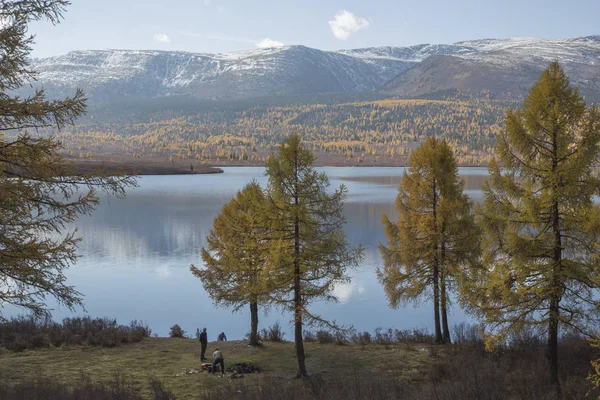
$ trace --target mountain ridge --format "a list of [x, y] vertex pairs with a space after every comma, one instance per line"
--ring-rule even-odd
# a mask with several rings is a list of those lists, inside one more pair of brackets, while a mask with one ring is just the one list
[[[69, 94], [77, 87], [82, 87], [92, 102], [109, 102], [116, 97], [130, 96], [147, 97], [178, 96], [185, 95], [207, 100], [244, 99], [266, 96], [302, 95], [306, 94], [378, 92], [392, 96], [416, 96], [451, 88], [475, 92], [488, 90], [497, 95], [504, 95], [497, 88], [497, 81], [506, 82], [511, 86], [502, 92], [521, 95], [522, 89], [515, 91], [510, 78], [515, 77], [523, 88], [534, 82], [536, 75], [555, 59], [562, 63], [574, 83], [593, 94], [600, 94], [600, 34], [581, 37], [562, 39], [512, 38], [504, 39], [483, 39], [463, 41], [452, 44], [423, 44], [405, 47], [383, 46], [344, 50], [326, 51], [298, 45], [215, 54], [180, 51], [150, 50], [79, 50], [58, 56], [31, 60], [32, 68], [38, 72], [36, 86], [43, 86], [53, 98]], [[443, 60], [456, 73], [450, 74], [442, 69], [432, 70], [426, 60], [432, 57], [454, 57]], [[469, 73], [477, 75], [477, 79], [455, 79]]]

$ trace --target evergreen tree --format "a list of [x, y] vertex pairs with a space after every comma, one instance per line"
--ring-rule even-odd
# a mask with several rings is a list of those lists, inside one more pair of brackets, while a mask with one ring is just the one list
[[482, 269], [474, 269], [466, 281], [472, 283], [466, 297], [477, 314], [489, 322], [495, 337], [501, 338], [511, 330], [526, 326], [540, 326], [547, 331], [551, 381], [560, 397], [557, 344], [560, 326], [583, 332], [593, 314], [594, 298], [599, 287], [597, 249], [600, 220], [600, 210], [593, 200], [599, 189], [599, 181], [594, 166], [599, 154], [600, 130], [600, 115], [595, 107], [587, 108], [577, 89], [570, 88], [568, 78], [556, 62], [543, 72], [540, 79], [531, 89], [521, 109], [507, 111], [505, 127], [498, 139], [497, 152], [498, 160], [493, 160], [489, 167], [490, 178], [484, 186], [484, 203], [477, 215], [484, 232], [484, 264]]
[[191, 272], [201, 280], [205, 289], [216, 304], [232, 307], [237, 311], [249, 303], [251, 315], [250, 345], [258, 345], [258, 303], [266, 298], [263, 294], [265, 284], [263, 270], [268, 254], [268, 249], [265, 245], [269, 233], [264, 224], [264, 219], [261, 214], [264, 210], [265, 197], [260, 185], [253, 181], [244, 187], [231, 201], [224, 205], [219, 216], [215, 218], [210, 234], [207, 238], [207, 248], [202, 248], [201, 255], [206, 267], [205, 269], [199, 269], [192, 265]]
[[270, 242], [270, 261], [265, 273], [274, 283], [272, 295], [276, 302], [292, 310], [294, 314], [295, 343], [298, 366], [297, 377], [307, 377], [303, 340], [303, 321], [327, 323], [324, 319], [309, 312], [308, 307], [312, 301], [321, 299], [337, 301], [332, 292], [336, 284], [349, 281], [346, 271], [348, 267], [357, 265], [362, 258], [362, 247], [351, 249], [343, 230], [345, 219], [342, 213], [347, 190], [343, 185], [331, 194], [326, 193], [330, 183], [326, 174], [317, 172], [312, 166], [315, 158], [309, 149], [303, 146], [298, 135], [294, 134], [279, 146], [279, 153], [269, 155], [266, 165], [269, 181], [267, 192], [269, 207], [268, 213], [272, 234]]
[[70, 2], [61, 0], [46, 1], [32, 0], [15, 1], [3, 1], [0, 6], [0, 130], [4, 134], [0, 138], [0, 307], [9, 304], [26, 309], [38, 315], [48, 315], [45, 299], [49, 296], [71, 309], [82, 304], [81, 294], [65, 282], [64, 270], [76, 260], [76, 247], [80, 239], [75, 232], [67, 232], [67, 225], [74, 222], [78, 215], [90, 213], [99, 201], [95, 189], [99, 188], [118, 196], [123, 195], [126, 187], [136, 183], [129, 177], [111, 177], [96, 173], [77, 177], [74, 167], [61, 157], [62, 144], [52, 137], [33, 137], [26, 131], [49, 127], [60, 128], [71, 123], [86, 110], [83, 92], [78, 90], [73, 97], [62, 100], [47, 101], [43, 90], [38, 90], [30, 97], [22, 98], [11, 93], [31, 80], [36, 75], [27, 64], [33, 38], [26, 30], [30, 22], [45, 19], [57, 24], [61, 19], [63, 11]]
[[447, 310], [449, 303], [449, 293], [454, 286], [455, 280], [464, 264], [478, 256], [477, 229], [474, 223], [471, 201], [463, 192], [464, 182], [459, 178], [455, 160], [448, 144], [433, 137], [429, 138], [411, 154], [408, 171], [404, 173], [396, 202], [399, 218], [397, 223], [390, 221], [386, 214], [383, 218], [388, 245], [379, 244], [384, 264], [383, 270], [378, 270], [377, 274], [392, 307], [397, 308], [407, 302], [417, 302], [423, 298], [433, 296], [435, 337], [435, 343], [450, 343], [450, 337], [447, 318]]

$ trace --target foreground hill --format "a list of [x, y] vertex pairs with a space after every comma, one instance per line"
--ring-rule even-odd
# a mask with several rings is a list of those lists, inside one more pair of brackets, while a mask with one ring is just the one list
[[[224, 353], [226, 368], [236, 363], [250, 363], [260, 368], [262, 372], [245, 374], [238, 380], [229, 371], [224, 378], [190, 370], [200, 368], [200, 344], [197, 340], [170, 338], [148, 338], [136, 344], [128, 344], [113, 348], [97, 348], [73, 346], [46, 348], [15, 353], [0, 348], [0, 396], [4, 400], [20, 400], [58, 398], [49, 394], [49, 387], [64, 384], [68, 387], [83, 388], [83, 394], [69, 398], [181, 400], [243, 399], [248, 400], [268, 399], [275, 400], [423, 400], [504, 399], [527, 400], [531, 399], [554, 400], [546, 372], [545, 344], [535, 337], [517, 338], [513, 345], [492, 353], [485, 352], [481, 341], [461, 341], [455, 346], [437, 346], [421, 343], [413, 337], [394, 339], [383, 334], [372, 337], [376, 343], [330, 343], [306, 342], [306, 362], [310, 377], [303, 381], [292, 379], [297, 366], [293, 342], [268, 342], [257, 348], [248, 347], [245, 341], [213, 342], [208, 345], [209, 352], [218, 347]], [[586, 378], [591, 372], [590, 360], [599, 356], [584, 339], [572, 336], [560, 340], [559, 350], [562, 368], [560, 372], [565, 399], [584, 399], [597, 397], [599, 393]], [[84, 377], [113, 391], [111, 396], [98, 397], [84, 396], [90, 390]], [[133, 385], [139, 396], [119, 397], [117, 393]], [[162, 382], [162, 392], [151, 388], [150, 379]], [[7, 388], [15, 395], [3, 395]]]
[[383, 95], [406, 96], [421, 95], [452, 88], [478, 93], [484, 91], [496, 96], [509, 95], [520, 95], [531, 86], [551, 61], [558, 60], [576, 85], [592, 96], [600, 97], [600, 35], [562, 40], [548, 40], [528, 38], [475, 40], [446, 45], [420, 45], [408, 47], [381, 47], [334, 51], [323, 51], [302, 46], [292, 46], [222, 54], [129, 50], [101, 50], [75, 51], [62, 56], [33, 60], [33, 68], [38, 71], [37, 84], [46, 88], [49, 94], [56, 96], [71, 93], [77, 87], [83, 88], [93, 102], [108, 102], [120, 97], [150, 98], [164, 96], [190, 96], [200, 99], [244, 99], [268, 96], [312, 95], [320, 93], [352, 93], [382, 91]]
[[[170, 338], [148, 338], [139, 343], [109, 349], [82, 347], [52, 348], [15, 353], [0, 349], [0, 376], [6, 381], [14, 383], [30, 380], [43, 376], [63, 382], [73, 383], [80, 379], [82, 371], [96, 381], [109, 381], [118, 374], [142, 387], [146, 386], [149, 378], [156, 377], [179, 399], [198, 399], [203, 392], [213, 389], [221, 389], [238, 383], [228, 375], [227, 379], [220, 379], [218, 375], [212, 376], [205, 372], [179, 376], [175, 375], [200, 367], [200, 344], [197, 340]], [[329, 380], [342, 377], [350, 378], [355, 371], [374, 376], [382, 374], [386, 377], [392, 376], [406, 383], [420, 378], [431, 362], [428, 358], [430, 345], [398, 346], [371, 345], [367, 346], [352, 345], [338, 346], [331, 344], [306, 343], [307, 367], [312, 374]], [[208, 346], [209, 354], [217, 347], [223, 352], [227, 366], [236, 363], [251, 363], [261, 368], [262, 372], [258, 374], [245, 374], [243, 384], [248, 385], [258, 385], [260, 381], [272, 377], [286, 380], [294, 376], [296, 366], [294, 344], [290, 342], [270, 342], [260, 347], [248, 347], [245, 341], [211, 342]]]

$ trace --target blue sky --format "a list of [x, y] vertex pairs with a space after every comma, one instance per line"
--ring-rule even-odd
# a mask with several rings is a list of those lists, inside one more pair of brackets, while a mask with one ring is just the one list
[[67, 10], [64, 21], [56, 27], [42, 21], [33, 25], [31, 31], [37, 35], [33, 55], [37, 57], [56, 55], [79, 49], [155, 49], [213, 53], [251, 49], [263, 46], [300, 44], [325, 50], [330, 50], [377, 46], [406, 46], [427, 43], [453, 43], [461, 40], [516, 37], [561, 38], [600, 34], [600, 0], [541, 1], [537, 0], [325, 0], [72, 0], [73, 4]]

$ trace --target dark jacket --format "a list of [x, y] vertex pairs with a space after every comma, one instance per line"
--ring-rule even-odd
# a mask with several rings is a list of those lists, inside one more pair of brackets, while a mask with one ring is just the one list
[[207, 333], [205, 332], [201, 332], [199, 339], [200, 342], [203, 343], [207, 343]]

